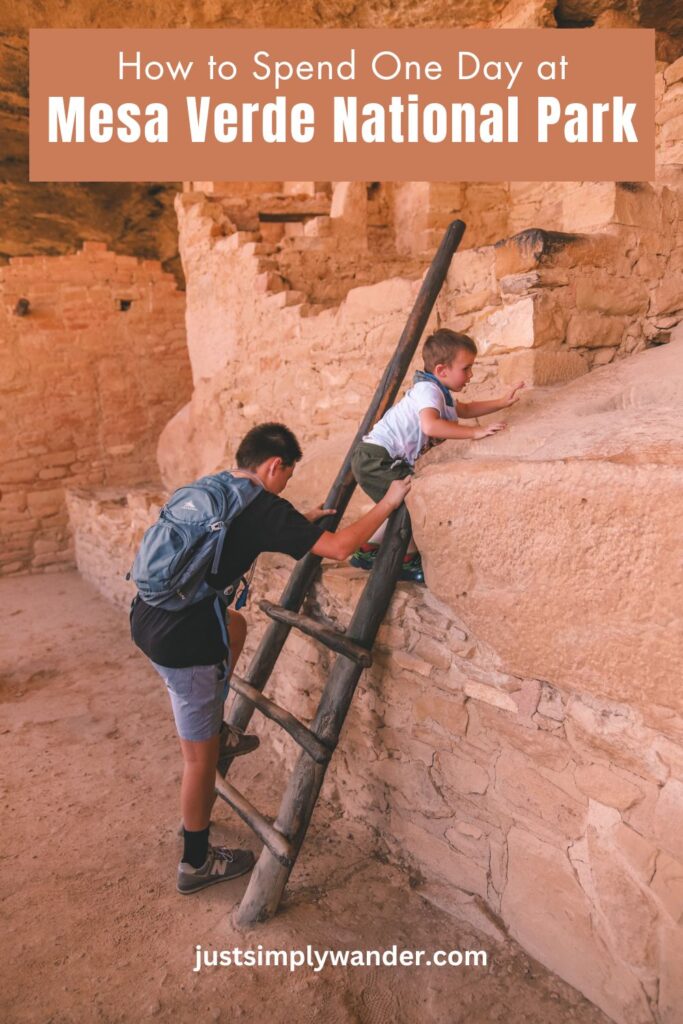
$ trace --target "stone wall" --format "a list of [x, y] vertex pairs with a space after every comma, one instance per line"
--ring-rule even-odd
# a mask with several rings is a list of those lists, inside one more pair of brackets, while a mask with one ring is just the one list
[[[278, 274], [278, 249], [248, 232], [221, 233], [221, 209], [202, 196], [189, 195], [178, 204], [187, 283], [187, 330], [195, 383], [191, 402], [166, 427], [159, 442], [159, 462], [168, 487], [230, 461], [237, 441], [253, 423], [274, 418], [286, 420], [305, 446], [343, 445], [351, 439], [418, 292], [420, 277], [399, 277], [351, 288], [339, 305], [321, 310]], [[617, 230], [586, 235], [529, 230], [495, 244], [457, 253], [427, 330], [442, 323], [471, 333], [481, 350], [468, 396], [490, 395], [512, 380], [525, 379], [531, 386], [545, 386], [570, 379], [651, 345], [665, 343], [683, 314], [683, 278], [679, 269], [683, 248], [682, 191], [643, 185], [617, 188], [622, 216], [631, 219]], [[331, 276], [335, 274], [334, 248], [323, 238], [305, 234], [294, 240], [302, 247], [311, 245]]]
[[[159, 263], [114, 254], [102, 243], [86, 243], [80, 253], [71, 256], [14, 258], [0, 270], [0, 343], [2, 347], [2, 413], [0, 423], [0, 573], [41, 570], [74, 562], [64, 498], [64, 487], [138, 483], [159, 478], [154, 449], [160, 429], [189, 396], [191, 387], [184, 328], [184, 298], [172, 276], [163, 272]], [[25, 315], [19, 315], [21, 299], [29, 302]]]

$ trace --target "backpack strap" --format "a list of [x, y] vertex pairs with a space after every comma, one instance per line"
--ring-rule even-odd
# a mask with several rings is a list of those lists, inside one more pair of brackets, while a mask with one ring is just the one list
[[261, 488], [264, 488], [263, 482], [257, 474], [249, 470], [240, 468], [235, 468], [228, 471], [231, 475], [239, 477], [244, 477], [249, 479]]
[[[217, 544], [210, 572], [215, 575], [218, 571], [221, 557], [226, 537], [227, 531], [224, 527]], [[261, 489], [263, 489], [263, 483], [257, 474], [247, 470], [237, 469], [227, 471], [234, 477], [243, 477], [249, 479]]]
[[227, 649], [230, 649], [229, 639], [226, 624], [226, 606], [220, 594], [217, 594], [214, 603], [214, 609], [218, 617], [222, 640]]

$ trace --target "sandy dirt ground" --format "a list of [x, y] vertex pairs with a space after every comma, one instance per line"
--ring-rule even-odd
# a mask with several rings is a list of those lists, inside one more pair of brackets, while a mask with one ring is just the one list
[[[249, 934], [236, 931], [230, 915], [246, 886], [245, 878], [185, 898], [175, 892], [180, 757], [163, 684], [129, 641], [126, 616], [106, 602], [73, 573], [7, 579], [0, 582], [0, 703], [3, 775], [2, 909], [0, 1019], [6, 1024], [88, 1024], [92, 1022], [255, 1022], [259, 1024], [408, 1024], [506, 1021], [510, 1024], [599, 1024], [608, 1018], [511, 943], [498, 944], [431, 906], [411, 887], [410, 878], [375, 855], [362, 828], [337, 817], [333, 807], [321, 800], [279, 916]], [[196, 944], [210, 951], [239, 949], [364, 949], [486, 950], [487, 967], [395, 967], [345, 968], [219, 967], [194, 972]], [[236, 766], [230, 778], [264, 810], [274, 812], [281, 787], [277, 761], [266, 744]], [[221, 804], [214, 836], [257, 849], [251, 833]]]

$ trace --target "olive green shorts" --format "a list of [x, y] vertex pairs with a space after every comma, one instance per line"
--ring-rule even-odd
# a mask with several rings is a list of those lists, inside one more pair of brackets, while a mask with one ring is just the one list
[[394, 459], [384, 447], [367, 442], [361, 442], [355, 450], [352, 459], [352, 470], [354, 477], [364, 492], [377, 502], [385, 495], [392, 481], [403, 478], [414, 473], [413, 468], [402, 458]]

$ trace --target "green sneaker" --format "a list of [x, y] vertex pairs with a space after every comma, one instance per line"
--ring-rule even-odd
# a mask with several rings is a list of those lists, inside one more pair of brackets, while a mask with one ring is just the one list
[[404, 562], [398, 579], [401, 581], [409, 581], [418, 583], [424, 585], [425, 581], [421, 557], [419, 553], [415, 553], [410, 560]]
[[177, 874], [177, 891], [182, 894], [190, 894], [201, 890], [209, 886], [236, 878], [250, 871], [254, 864], [254, 855], [250, 850], [231, 849], [227, 847], [209, 845], [207, 860], [200, 868], [195, 868], [187, 862], [180, 862]]
[[349, 560], [349, 564], [354, 567], [368, 571], [374, 568], [379, 546], [368, 546], [367, 551], [360, 548], [355, 551]]

